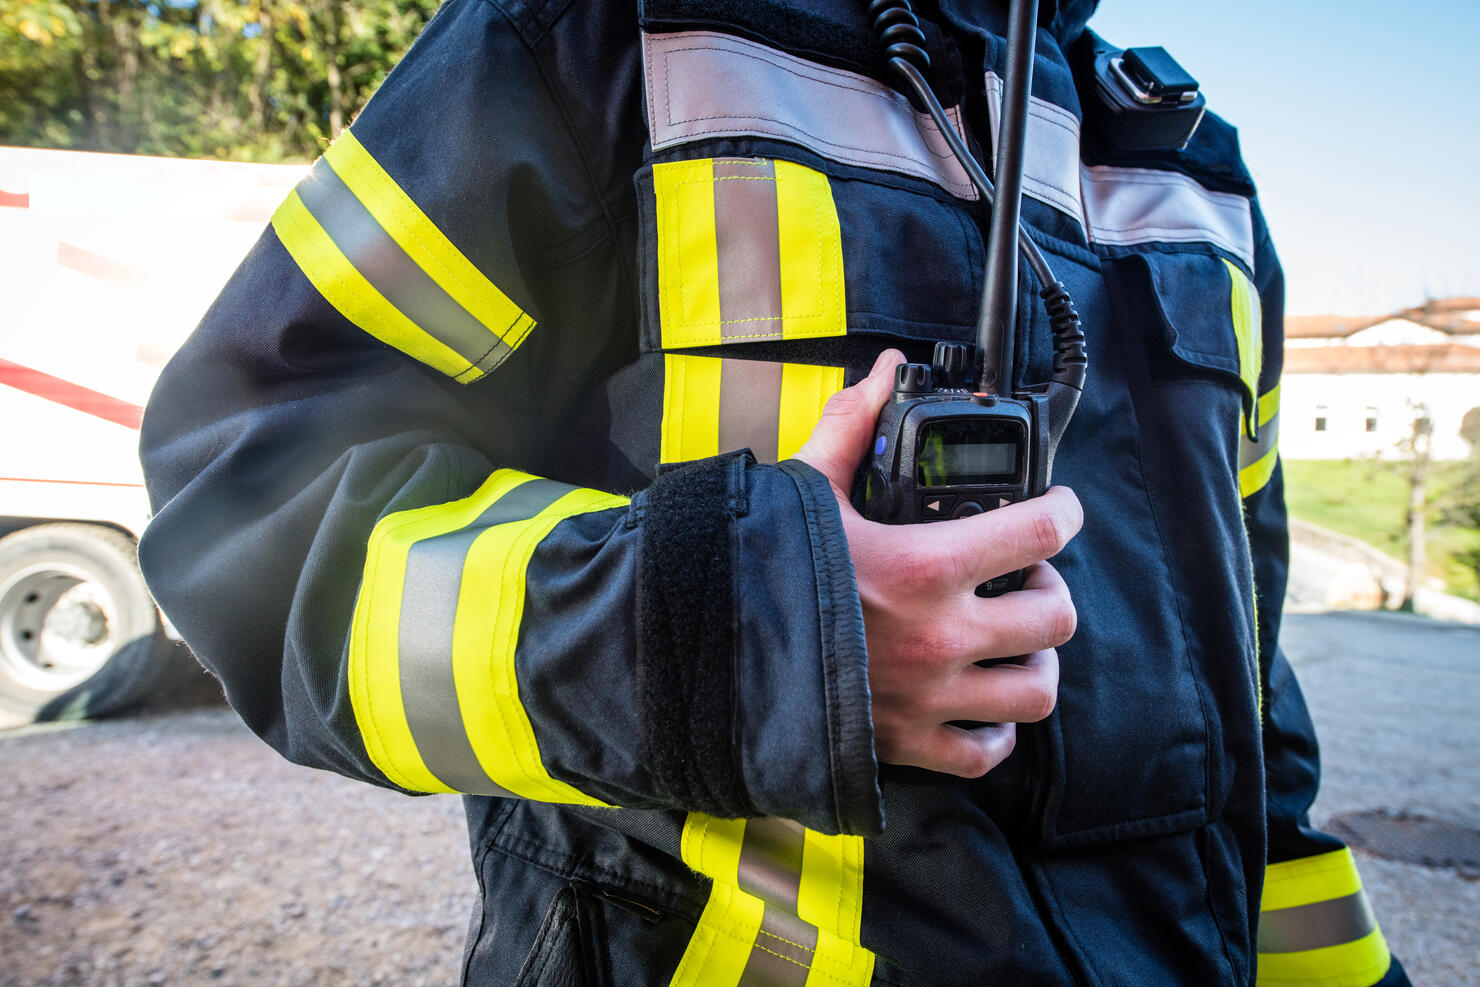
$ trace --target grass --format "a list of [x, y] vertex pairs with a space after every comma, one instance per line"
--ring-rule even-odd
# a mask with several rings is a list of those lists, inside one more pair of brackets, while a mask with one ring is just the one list
[[[1406, 560], [1406, 506], [1408, 494], [1407, 480], [1396, 471], [1401, 464], [1361, 460], [1308, 460], [1284, 462], [1286, 504], [1292, 516], [1357, 538], [1398, 559]], [[1459, 557], [1480, 547], [1480, 531], [1439, 524], [1431, 510], [1427, 531], [1427, 574], [1444, 581], [1450, 593], [1480, 600], [1480, 586], [1475, 569]], [[1434, 463], [1428, 485], [1431, 505], [1458, 478], [1465, 463]]]

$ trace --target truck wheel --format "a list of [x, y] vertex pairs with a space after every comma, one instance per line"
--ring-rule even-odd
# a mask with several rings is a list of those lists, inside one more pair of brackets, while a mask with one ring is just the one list
[[138, 569], [134, 541], [114, 529], [84, 524], [61, 523], [30, 526], [0, 539], [0, 712], [23, 722], [94, 717], [116, 712], [145, 699], [171, 669], [192, 661], [187, 650], [169, 639]]

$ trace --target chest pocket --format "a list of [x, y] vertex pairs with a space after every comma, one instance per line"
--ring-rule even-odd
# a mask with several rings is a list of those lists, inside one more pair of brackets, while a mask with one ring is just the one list
[[788, 458], [805, 442], [828, 397], [858, 376], [885, 345], [932, 345], [936, 339], [969, 339], [981, 246], [974, 226], [958, 210], [934, 196], [853, 175], [829, 173], [821, 160], [806, 164], [780, 157], [773, 154], [690, 158], [653, 164], [637, 176], [642, 213], [643, 351], [662, 355], [664, 383], [659, 464], [666, 465], [749, 447], [761, 463]]
[[1044, 835], [1052, 846], [1077, 846], [1192, 829], [1219, 815], [1231, 794], [1238, 760], [1229, 748], [1257, 735], [1253, 586], [1239, 487], [1240, 444], [1247, 440], [1262, 356], [1256, 295], [1244, 269], [1210, 249], [1199, 246], [1110, 251], [1101, 263], [1105, 289], [1090, 353], [1093, 376], [1055, 464], [1058, 477], [1082, 494], [1087, 524], [1059, 565], [1081, 612], [1081, 632], [1062, 650], [1060, 708], [1046, 731], [1047, 765]]

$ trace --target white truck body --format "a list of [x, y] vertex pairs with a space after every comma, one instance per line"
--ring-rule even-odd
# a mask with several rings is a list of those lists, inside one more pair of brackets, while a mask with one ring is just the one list
[[0, 423], [0, 517], [101, 521], [138, 535], [149, 513], [137, 459], [137, 418], [163, 365], [190, 332], [292, 186], [306, 173], [303, 166], [265, 165], [0, 147]]
[[[131, 546], [118, 533], [137, 539], [150, 515], [136, 450], [143, 408], [157, 376], [263, 230], [272, 212], [306, 172], [306, 166], [267, 165], [0, 147], [0, 536], [0, 574], [0, 705], [24, 692], [22, 716], [54, 685], [68, 695], [97, 680], [112, 653], [130, 642], [117, 639], [132, 605], [130, 579], [148, 601], [136, 569], [122, 582], [113, 575], [92, 585], [87, 560], [66, 547], [68, 540], [94, 541], [132, 565]], [[60, 713], [41, 711], [35, 716], [74, 715], [80, 699]], [[52, 569], [46, 569], [48, 551], [59, 553]]]

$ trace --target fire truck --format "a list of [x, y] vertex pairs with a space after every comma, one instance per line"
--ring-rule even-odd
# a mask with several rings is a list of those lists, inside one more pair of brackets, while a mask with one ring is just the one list
[[0, 147], [0, 725], [103, 715], [125, 709], [166, 688], [195, 663], [151, 599], [137, 567], [135, 544], [150, 515], [136, 451], [143, 408], [156, 377], [261, 232], [273, 210], [305, 172], [305, 166], [265, 165]]

